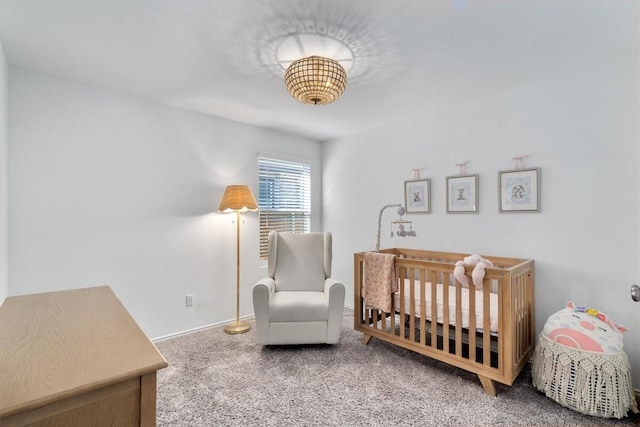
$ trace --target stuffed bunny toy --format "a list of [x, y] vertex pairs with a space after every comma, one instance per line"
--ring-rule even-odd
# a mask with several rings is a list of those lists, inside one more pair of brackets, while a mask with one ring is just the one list
[[474, 266], [471, 277], [473, 283], [477, 289], [482, 289], [485, 272], [485, 268], [493, 268], [494, 264], [489, 260], [477, 254], [473, 254], [468, 256], [467, 256], [462, 260], [456, 262], [454, 270], [454, 277], [462, 284], [468, 287], [469, 285], [469, 280], [465, 273], [465, 266]]

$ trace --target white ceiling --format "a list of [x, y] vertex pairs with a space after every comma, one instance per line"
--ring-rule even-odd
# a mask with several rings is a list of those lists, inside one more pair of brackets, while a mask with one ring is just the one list
[[[441, 109], [450, 109], [467, 101], [476, 101], [562, 76], [566, 77], [603, 63], [624, 63], [637, 51], [638, 0], [43, 0], [0, 0], [0, 38], [9, 64], [106, 87], [187, 109], [321, 140], [331, 139]], [[345, 94], [336, 102], [322, 106], [301, 105], [287, 93], [283, 83], [284, 70], [276, 63], [275, 52], [282, 37], [295, 34], [328, 34], [348, 45], [356, 56]], [[622, 19], [635, 19], [636, 25], [620, 25]]]

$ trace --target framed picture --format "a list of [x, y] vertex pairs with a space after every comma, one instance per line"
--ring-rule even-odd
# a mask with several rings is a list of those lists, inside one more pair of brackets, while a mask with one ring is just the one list
[[478, 213], [478, 175], [468, 175], [466, 176], [451, 176], [446, 178], [447, 193], [447, 213]]
[[421, 179], [419, 180], [415, 180], [405, 181], [404, 186], [404, 190], [405, 208], [407, 213], [430, 213], [430, 179]]
[[525, 169], [502, 171], [499, 172], [499, 213], [512, 212], [540, 212], [540, 168], [532, 168], [530, 169]]

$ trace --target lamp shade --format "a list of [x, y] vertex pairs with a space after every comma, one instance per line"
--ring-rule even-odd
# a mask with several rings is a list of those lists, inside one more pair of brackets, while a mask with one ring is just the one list
[[332, 59], [318, 56], [311, 56], [305, 58], [299, 59], [293, 62], [286, 71], [285, 76], [285, 83], [288, 91], [294, 98], [303, 103], [315, 105], [327, 104], [333, 102], [339, 98], [346, 88], [347, 78], [344, 68], [336, 61]]
[[245, 185], [231, 185], [226, 187], [225, 191], [219, 206], [219, 211], [228, 213], [237, 211], [242, 212], [258, 210], [258, 205], [254, 196], [249, 186]]

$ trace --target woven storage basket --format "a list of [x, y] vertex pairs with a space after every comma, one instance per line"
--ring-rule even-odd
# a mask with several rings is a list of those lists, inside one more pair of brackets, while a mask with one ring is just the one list
[[555, 343], [541, 333], [534, 354], [532, 373], [532, 380], [534, 387], [543, 392], [549, 397], [562, 405], [582, 413], [605, 418], [622, 418], [635, 406], [629, 360], [625, 352], [605, 353], [586, 351]]

